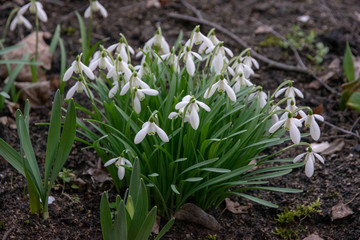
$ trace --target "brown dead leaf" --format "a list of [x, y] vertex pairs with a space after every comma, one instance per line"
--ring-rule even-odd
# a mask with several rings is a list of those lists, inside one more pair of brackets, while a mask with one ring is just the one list
[[320, 116], [323, 112], [323, 104], [321, 104], [316, 107], [315, 108], [313, 111], [314, 114], [319, 114]]
[[200, 208], [194, 204], [190, 203], [185, 203], [175, 214], [175, 218], [179, 220], [185, 221], [201, 225], [211, 230], [215, 231], [219, 231], [222, 227], [218, 222], [212, 215], [208, 214]]
[[14, 119], [4, 116], [2, 117], [0, 117], [0, 123], [4, 126], [6, 126], [12, 129], [17, 129], [16, 123]]
[[5, 103], [9, 111], [14, 118], [16, 117], [16, 113], [17, 109], [21, 108], [19, 107], [21, 106], [17, 103], [12, 102], [7, 100], [5, 100]]
[[152, 229], [152, 233], [157, 234], [159, 234], [159, 229], [160, 229], [159, 225], [161, 220], [161, 217], [160, 216], [156, 216], [156, 221], [155, 221]]
[[342, 139], [338, 139], [330, 143], [330, 145], [327, 149], [322, 152], [323, 155], [330, 155], [334, 153], [342, 150], [345, 144], [345, 143]]
[[333, 221], [337, 219], [341, 219], [353, 214], [354, 213], [347, 205], [343, 203], [340, 203], [332, 207], [331, 211], [331, 220]]
[[273, 27], [268, 25], [262, 25], [258, 27], [257, 27], [255, 31], [253, 32], [256, 34], [260, 34], [269, 33], [273, 31]]
[[330, 147], [330, 144], [326, 141], [327, 142], [317, 143], [311, 143], [311, 147], [313, 151], [317, 153], [321, 153]]
[[[52, 35], [48, 32], [39, 32], [38, 57], [38, 61], [42, 62], [42, 66], [38, 66], [38, 81], [47, 80], [43, 78], [44, 74], [41, 68], [42, 67], [48, 70], [51, 70], [51, 65], [52, 55], [49, 47], [44, 40], [44, 37], [49, 39]], [[29, 53], [29, 59], [34, 58], [35, 56], [36, 34], [37, 33], [33, 32], [17, 44], [24, 45], [24, 47], [16, 49], [6, 54], [8, 59], [20, 59], [26, 54], [24, 53]], [[18, 75], [16, 81], [27, 82], [32, 82], [31, 70], [29, 65], [25, 65], [21, 70]], [[8, 75], [6, 65], [2, 65], [0, 69], [0, 76], [5, 77]], [[16, 67], [12, 64], [12, 68]]]
[[226, 208], [229, 211], [235, 214], [246, 214], [248, 213], [248, 209], [252, 207], [250, 206], [239, 206], [241, 205], [237, 202], [235, 202], [228, 198], [225, 198]]
[[20, 90], [22, 90], [22, 92], [20, 96], [20, 98], [24, 100], [29, 99], [29, 102], [30, 100], [32, 106], [43, 106], [49, 99], [51, 93], [50, 88], [50, 82], [46, 81], [45, 81], [35, 83], [29, 82], [15, 82], [15, 86]]
[[108, 172], [100, 168], [90, 168], [84, 173], [90, 175], [92, 179], [94, 182], [103, 183], [107, 181], [111, 181], [113, 179], [109, 176]]
[[[327, 81], [335, 75], [335, 72], [331, 71], [330, 71], [325, 74], [321, 76], [319, 76], [319, 78], [321, 81], [326, 83]], [[319, 81], [315, 80], [311, 82], [305, 87], [315, 89], [319, 89], [322, 85]]]
[[312, 234], [303, 239], [304, 240], [322, 240], [324, 239], [320, 237], [320, 236], [316, 234]]
[[161, 6], [160, 2], [158, 1], [160, 0], [147, 0], [146, 5], [147, 8], [155, 7], [156, 8], [160, 8]]
[[329, 64], [328, 68], [334, 71], [335, 72], [341, 72], [342, 70], [341, 62], [339, 58], [334, 58], [330, 64]]

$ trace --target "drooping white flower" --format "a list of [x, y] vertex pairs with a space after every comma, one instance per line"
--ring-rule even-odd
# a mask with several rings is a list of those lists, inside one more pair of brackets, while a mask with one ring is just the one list
[[[238, 58], [234, 63], [232, 66], [232, 68], [236, 74], [242, 74], [246, 77], [245, 78], [249, 79], [250, 76], [254, 74], [254, 72], [251, 67], [250, 67], [242, 62], [240, 58]], [[234, 73], [233, 75], [235, 75]]]
[[250, 94], [248, 99], [250, 100], [256, 97], [260, 98], [259, 99], [259, 104], [262, 109], [267, 103], [267, 94], [265, 93], [261, 90], [258, 91], [254, 93]]
[[275, 105], [271, 105], [270, 112], [270, 114], [273, 114], [271, 115], [272, 125], [273, 125], [279, 121], [280, 120], [278, 114], [274, 112], [282, 109], [280, 107]]
[[252, 68], [252, 64], [253, 65], [258, 69], [259, 69], [259, 65], [256, 59], [255, 59], [250, 56], [250, 52], [248, 52], [248, 55], [242, 58], [243, 63], [251, 68]]
[[158, 59], [158, 63], [161, 63], [161, 59], [164, 61], [168, 61], [168, 62], [172, 67], [172, 69], [178, 73], [180, 73], [179, 57], [173, 52], [173, 49], [171, 52], [160, 56], [162, 58], [160, 59]]
[[118, 78], [118, 75], [123, 74], [124, 74], [124, 79], [127, 81], [129, 81], [132, 75], [132, 71], [131, 71], [127, 62], [123, 61], [119, 54], [115, 61], [115, 63], [109, 71], [106, 77], [109, 78], [113, 78], [115, 82]]
[[313, 114], [311, 110], [308, 115], [304, 117], [305, 122], [305, 126], [309, 127], [310, 129], [310, 133], [312, 138], [316, 141], [320, 138], [321, 133], [320, 128], [316, 121], [316, 119], [322, 121], [324, 121], [324, 119], [321, 115], [317, 114]]
[[195, 64], [193, 60], [193, 55], [201, 61], [202, 61], [202, 58], [198, 53], [191, 51], [190, 47], [186, 47], [184, 52], [180, 55], [180, 58], [183, 58], [183, 60], [186, 65], [186, 69], [188, 73], [190, 76], [194, 76], [195, 70]]
[[133, 55], [135, 53], [133, 48], [129, 45], [126, 45], [126, 44], [123, 39], [120, 39], [120, 42], [112, 45], [107, 48], [107, 51], [111, 53], [115, 50], [115, 56], [120, 55], [120, 56], [124, 62], [128, 63], [129, 61], [127, 49], [129, 52], [129, 53]]
[[141, 104], [140, 102], [145, 99], [145, 95], [155, 96], [159, 94], [160, 93], [156, 90], [152, 89], [140, 89], [134, 88], [134, 100], [133, 104], [135, 112], [138, 114], [141, 112]]
[[233, 88], [235, 92], [239, 92], [242, 87], [251, 86], [253, 85], [249, 80], [245, 78], [245, 77], [241, 72], [240, 75], [235, 78], [235, 85], [234, 83]]
[[[304, 111], [302, 110], [298, 110], [298, 108], [295, 104], [294, 101], [291, 101], [289, 105], [288, 104], [286, 108], [284, 109], [287, 110], [293, 114], [295, 117], [298, 113], [299, 114], [301, 118], [300, 121], [303, 122], [306, 117], [306, 115]], [[281, 119], [285, 119], [287, 116], [287, 112], [286, 112], [282, 114]]]
[[31, 29], [32, 27], [31, 23], [22, 15], [18, 13], [14, 19], [12, 21], [10, 25], [10, 31], [16, 30], [15, 29], [17, 25], [19, 25], [24, 24], [24, 25], [27, 29]]
[[94, 54], [94, 58], [92, 60], [89, 65], [90, 70], [93, 71], [98, 67], [101, 69], [107, 69], [109, 72], [113, 67], [113, 66], [111, 62], [111, 59], [108, 57], [106, 52], [104, 51], [102, 52], [97, 52], [97, 54]]
[[[163, 54], [166, 54], [170, 52], [170, 48], [169, 45], [164, 37], [162, 36], [160, 27], [157, 31], [155, 35], [156, 36], [154, 36], [146, 42], [143, 50], [146, 52], [148, 51], [148, 48], [152, 48], [154, 46], [159, 48], [159, 50], [161, 50]], [[144, 52], [140, 51], [136, 54], [136, 57], [139, 57], [143, 55], [143, 53]]]
[[93, 98], [93, 95], [91, 91], [86, 89], [86, 87], [84, 83], [80, 81], [78, 81], [74, 84], [75, 85], [71, 87], [66, 95], [66, 98], [64, 99], [68, 100], [72, 98], [75, 92], [82, 93], [84, 91], [88, 97], [89, 97]]
[[90, 5], [85, 11], [84, 16], [85, 18], [89, 18], [91, 14], [91, 12], [95, 12], [100, 11], [100, 13], [105, 19], [108, 15], [107, 10], [104, 8], [102, 4], [101, 4], [96, 0], [92, 0], [90, 1]]
[[124, 85], [120, 93], [120, 97], [121, 96], [125, 95], [130, 88], [130, 87], [137, 88], [146, 89], [150, 89], [149, 85], [148, 85], [139, 78], [138, 77], [136, 71], [131, 77], [129, 81]]
[[293, 102], [296, 103], [295, 98], [296, 95], [300, 97], [300, 98], [304, 98], [304, 96], [300, 90], [292, 86], [292, 83], [289, 83], [289, 86], [282, 88], [275, 94], [275, 97], [277, 97], [284, 93], [285, 97], [288, 98], [289, 96], [288, 102], [287, 100], [288, 105], [289, 105], [291, 101], [295, 101]]
[[125, 158], [121, 156], [122, 157], [119, 157], [111, 159], [104, 164], [104, 167], [106, 167], [114, 163], [115, 163], [115, 165], [118, 169], [118, 176], [121, 181], [124, 178], [125, 174], [125, 168], [123, 166], [133, 167], [130, 161]]
[[155, 122], [147, 121], [149, 122], [145, 122], [142, 126], [142, 128], [136, 135], [134, 141], [135, 144], [138, 144], [143, 141], [143, 140], [146, 136], [147, 135], [155, 135], [156, 132], [160, 138], [163, 142], [169, 142], [169, 139], [167, 135], [164, 130], [163, 130], [154, 123]]
[[213, 44], [210, 40], [209, 38], [208, 38], [200, 32], [200, 29], [197, 25], [193, 31], [191, 38], [185, 43], [185, 46], [190, 48], [190, 50], [193, 46], [195, 43], [195, 45], [204, 44], [204, 45], [205, 46], [201, 47], [201, 51], [202, 50], [213, 46]]
[[37, 14], [38, 17], [41, 21], [46, 22], [47, 22], [48, 18], [46, 13], [43, 9], [43, 5], [40, 2], [36, 1], [31, 1], [23, 6], [19, 9], [18, 14], [23, 15], [29, 8], [30, 13]]
[[72, 62], [71, 66], [68, 68], [63, 77], [63, 81], [67, 81], [70, 79], [74, 72], [78, 74], [79, 74], [82, 72], [84, 72], [88, 78], [92, 80], [96, 78], [90, 68], [83, 64], [80, 60], [80, 56], [78, 56], [76, 60]]
[[[175, 109], [179, 110], [180, 114], [186, 110], [186, 116], [187, 114], [189, 118], [188, 120], [191, 125], [195, 130], [198, 128], [200, 121], [198, 113], [199, 111], [199, 106], [208, 112], [211, 111], [210, 107], [204, 103], [200, 101], [196, 100], [194, 96], [193, 96], [188, 95], [183, 98], [181, 102], [180, 102], [175, 105]], [[176, 115], [172, 114], [171, 119]], [[169, 117], [170, 119], [170, 114]]]
[[320, 155], [317, 153], [313, 152], [311, 147], [307, 147], [307, 152], [300, 154], [295, 157], [293, 161], [295, 163], [302, 159], [305, 155], [304, 163], [305, 161], [305, 172], [306, 176], [310, 178], [313, 174], [314, 172], [314, 168], [315, 158], [317, 158], [320, 162], [324, 164], [324, 158]]
[[302, 126], [302, 124], [300, 120], [292, 117], [291, 113], [288, 113], [288, 117], [286, 119], [282, 119], [280, 120], [272, 126], [269, 130], [270, 133], [274, 133], [276, 131], [282, 126], [288, 131], [290, 132], [290, 137], [293, 142], [293, 143], [297, 144], [300, 142], [301, 136], [300, 132], [298, 128]]
[[220, 92], [226, 92], [230, 99], [234, 102], [236, 101], [236, 95], [233, 89], [229, 86], [228, 81], [223, 77], [225, 76], [221, 76], [219, 81], [218, 81], [206, 90], [204, 97], [206, 99], [211, 97], [217, 89]]

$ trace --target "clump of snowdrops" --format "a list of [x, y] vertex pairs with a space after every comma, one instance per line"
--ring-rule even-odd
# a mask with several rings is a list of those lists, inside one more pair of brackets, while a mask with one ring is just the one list
[[[83, 62], [81, 53], [64, 74], [63, 81], [67, 81], [71, 78], [76, 79], [75, 83], [67, 92], [66, 99], [71, 99], [75, 93], [86, 93], [75, 97], [90, 97], [92, 109], [88, 109], [77, 104], [77, 108], [89, 116], [85, 119], [78, 119], [78, 131], [83, 142], [94, 148], [109, 171], [118, 190], [129, 182], [129, 172], [135, 159], [139, 159], [142, 177], [149, 188], [153, 200], [163, 215], [168, 215], [190, 200], [205, 209], [219, 205], [228, 195], [237, 195], [271, 207], [278, 207], [272, 203], [245, 193], [247, 190], [256, 189], [296, 193], [302, 190], [268, 186], [272, 184], [268, 179], [290, 173], [293, 169], [305, 165], [305, 172], [308, 177], [313, 176], [315, 159], [324, 160], [320, 155], [312, 151], [309, 143], [301, 142], [301, 130], [309, 126], [311, 138], [318, 140], [320, 136], [320, 128], [315, 120], [324, 120], [321, 116], [313, 113], [309, 107], [296, 107], [296, 97], [303, 97], [301, 91], [293, 86], [293, 81], [286, 81], [271, 95], [263, 88], [252, 83], [250, 79], [260, 64], [250, 55], [250, 49], [246, 49], [237, 56], [218, 39], [213, 29], [205, 36], [197, 25], [188, 40], [183, 43], [181, 33], [175, 44], [171, 48], [159, 28], [154, 36], [137, 52], [136, 57], [142, 57], [140, 64], [134, 67], [131, 63], [131, 57], [136, 53], [122, 34], [119, 42], [105, 48], [101, 45], [87, 67]], [[275, 159], [276, 154], [298, 145], [308, 146], [306, 152], [292, 159]], [[291, 145], [269, 155], [264, 154], [264, 150], [285, 142], [292, 142]], [[304, 157], [304, 162], [296, 163]], [[284, 98], [276, 100], [280, 95]]]

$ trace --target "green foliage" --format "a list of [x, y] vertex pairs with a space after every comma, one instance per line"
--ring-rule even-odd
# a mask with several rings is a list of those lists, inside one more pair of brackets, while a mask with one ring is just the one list
[[24, 108], [24, 114], [19, 109], [16, 113], [16, 122], [18, 133], [20, 140], [21, 149], [20, 153], [17, 152], [3, 140], [0, 138], [0, 155], [22, 174], [27, 178], [30, 204], [30, 209], [32, 213], [38, 212], [42, 212], [45, 219], [49, 217], [48, 208], [48, 198], [54, 182], [65, 162], [70, 152], [75, 136], [76, 119], [74, 102], [71, 100], [69, 104], [61, 132], [61, 102], [61, 94], [57, 90], [53, 105], [46, 148], [45, 168], [44, 179], [42, 180], [39, 168], [32, 145], [29, 133], [29, 102], [27, 101]]
[[207, 235], [206, 237], [202, 238], [198, 238], [198, 240], [216, 240], [217, 239], [217, 235], [215, 234], [211, 235]]
[[308, 59], [312, 61], [316, 64], [318, 65], [323, 62], [323, 57], [327, 55], [329, 48], [325, 46], [322, 42], [315, 43], [316, 34], [315, 30], [311, 30], [308, 32], [303, 31], [300, 26], [294, 25], [292, 28], [291, 32], [285, 35], [286, 41], [280, 41], [280, 46], [287, 48], [290, 46], [292, 46], [296, 49], [300, 51], [306, 49], [311, 52], [311, 53], [307, 55]]
[[[76, 177], [75, 173], [70, 169], [64, 168], [61, 169], [63, 170], [59, 172], [59, 178], [62, 180], [63, 184], [62, 186], [63, 190], [64, 190], [67, 183], [70, 183], [70, 181], [75, 179]], [[71, 188], [76, 189], [78, 189], [78, 186], [72, 183]]]
[[[131, 176], [130, 186], [122, 200], [120, 196], [117, 196], [115, 203], [109, 204], [107, 191], [102, 196], [100, 206], [100, 218], [103, 237], [106, 240], [125, 240], [129, 239], [143, 240], [147, 240], [150, 235], [156, 219], [157, 206], [153, 207], [148, 213], [148, 205], [149, 199], [145, 185], [143, 181], [140, 177], [140, 170], [139, 161], [135, 160]], [[170, 228], [173, 224], [175, 219], [173, 217], [163, 228], [155, 239], [160, 239]], [[111, 212], [111, 205], [115, 208], [115, 212]]]
[[354, 109], [360, 112], [360, 78], [356, 79], [355, 78], [355, 71], [354, 67], [353, 58], [349, 44], [347, 43], [344, 57], [343, 66], [344, 72], [348, 81], [349, 82], [342, 85], [342, 93], [340, 103], [340, 110], [344, 110], [346, 106]]
[[[285, 209], [282, 213], [278, 214], [275, 219], [280, 226], [276, 227], [272, 233], [281, 237], [284, 239], [293, 239], [298, 237], [298, 230], [301, 226], [301, 223], [304, 219], [309, 218], [313, 215], [317, 213], [321, 213], [320, 207], [321, 203], [319, 197], [316, 201], [311, 203], [307, 205], [297, 205], [294, 210]], [[295, 228], [291, 228], [292, 225]]]

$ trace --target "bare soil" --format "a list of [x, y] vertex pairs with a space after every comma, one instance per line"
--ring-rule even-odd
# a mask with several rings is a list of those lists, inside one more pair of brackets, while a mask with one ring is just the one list
[[[287, 194], [261, 191], [252, 193], [279, 205], [280, 209], [274, 209], [253, 203], [241, 198], [231, 198], [244, 206], [250, 205], [249, 213], [236, 215], [224, 209], [226, 204], [209, 211], [223, 227], [221, 231], [215, 232], [198, 225], [177, 221], [164, 239], [211, 239], [209, 235], [216, 235], [216, 239], [280, 239], [272, 233], [278, 225], [275, 219], [285, 208], [292, 209], [299, 204], [308, 204], [320, 198], [322, 212], [311, 217], [300, 220], [288, 227], [298, 231], [297, 238], [302, 239], [314, 233], [324, 239], [360, 239], [360, 168], [359, 139], [343, 133], [335, 128], [321, 124], [322, 136], [319, 142], [323, 141], [345, 143], [342, 148], [326, 157], [325, 165], [317, 164], [314, 176], [309, 180], [300, 168], [286, 176], [271, 180], [271, 185], [304, 189], [300, 194]], [[292, 0], [271, 0], [267, 1], [255, 0], [208, 0], [200, 0], [191, 2], [201, 13], [204, 18], [225, 27], [245, 41], [254, 49], [265, 56], [280, 62], [296, 65], [296, 59], [291, 51], [272, 44], [264, 44], [269, 38], [269, 33], [255, 34], [259, 26], [268, 25], [283, 36], [290, 32], [293, 25], [300, 25], [305, 33], [311, 30], [316, 30], [316, 42], [321, 42], [330, 49], [323, 62], [317, 66], [307, 58], [307, 54], [315, 54], [312, 50], [304, 48], [299, 54], [307, 66], [314, 70], [317, 76], [322, 76], [333, 70], [335, 74], [325, 82], [337, 92], [341, 92], [341, 85], [346, 81], [340, 65], [331, 70], [328, 65], [335, 59], [342, 61], [346, 42], [349, 42], [354, 55], [360, 56], [360, 3], [356, 0], [330, 1]], [[76, 142], [65, 167], [73, 170], [77, 177], [84, 181], [79, 189], [72, 189], [68, 184], [64, 190], [58, 186], [53, 189], [51, 194], [56, 200], [50, 207], [50, 219], [45, 221], [39, 216], [30, 214], [25, 179], [4, 160], [0, 158], [0, 236], [4, 239], [102, 239], [99, 216], [99, 206], [101, 194], [105, 191], [115, 192], [110, 181], [101, 182], [90, 173], [97, 168], [99, 160], [93, 150], [83, 150], [84, 145]], [[148, 7], [144, 1], [101, 1], [110, 14], [105, 20], [99, 16], [94, 20], [93, 43], [103, 39], [103, 45], [107, 46], [118, 41], [120, 32], [124, 34], [132, 47], [140, 47], [154, 34], [157, 26], [161, 26], [164, 35], [170, 43], [174, 43], [181, 30], [187, 38], [196, 24], [192, 22], [177, 20], [166, 15], [172, 12], [195, 16], [193, 12], [184, 6], [180, 1], [162, 0], [160, 8]], [[264, 86], [264, 90], [273, 92], [282, 81], [293, 78], [296, 86], [304, 92], [305, 98], [300, 103], [318, 109], [325, 119], [340, 128], [354, 131], [359, 130], [358, 113], [349, 109], [341, 112], [338, 107], [339, 96], [331, 93], [322, 86], [311, 76], [272, 68], [261, 62], [261, 67], [253, 81]], [[68, 55], [67, 67], [81, 51], [79, 27], [74, 11], [83, 13], [88, 4], [86, 0], [71, 1], [69, 0], [57, 1], [42, 1], [49, 18], [48, 24], [40, 23], [40, 30], [54, 32], [56, 25], [61, 24], [62, 35]], [[35, 147], [36, 154], [40, 162], [44, 163], [47, 127], [34, 124], [49, 121], [52, 95], [47, 104], [31, 111], [30, 130]], [[19, 150], [19, 141], [15, 130], [0, 123], [0, 137]], [[339, 203], [345, 203], [355, 213], [344, 218], [331, 221], [331, 208]], [[2, 1], [0, 3], [0, 31], [4, 28], [6, 19], [12, 8], [23, 1]], [[218, 37], [237, 54], [244, 50], [227, 36], [217, 32]], [[9, 46], [19, 41], [19, 31], [9, 32], [4, 46]], [[59, 74], [59, 60], [60, 54], [57, 50], [54, 56], [51, 70], [47, 74]], [[293, 157], [304, 151], [300, 147], [284, 153], [284, 157]], [[307, 14], [311, 17], [307, 23], [301, 23], [296, 18]], [[14, 117], [6, 108], [0, 115]], [[202, 32], [206, 33], [211, 29], [206, 25], [201, 25]], [[27, 35], [29, 31], [23, 30], [22, 34]], [[58, 179], [57, 184], [63, 184]]]

